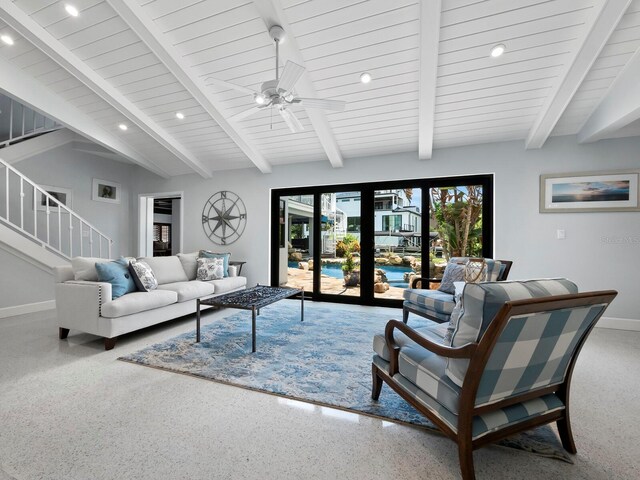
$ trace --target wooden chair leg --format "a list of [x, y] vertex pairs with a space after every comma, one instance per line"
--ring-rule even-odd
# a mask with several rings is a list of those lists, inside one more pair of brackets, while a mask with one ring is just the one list
[[383, 382], [378, 374], [378, 370], [375, 364], [372, 363], [372, 393], [371, 395], [373, 400], [378, 400], [380, 395]]
[[59, 327], [59, 339], [66, 339], [69, 333], [70, 329]]
[[112, 350], [115, 346], [118, 337], [114, 337], [112, 338], [104, 338], [105, 351], [106, 350]]
[[572, 431], [568, 414], [566, 410], [564, 418], [557, 420], [556, 424], [561, 441], [563, 446], [566, 451], [572, 454], [576, 454], [577, 451], [572, 433]]
[[403, 308], [403, 323], [407, 324], [408, 320], [409, 312], [406, 308]]
[[459, 455], [459, 459], [462, 477], [463, 480], [475, 480], [475, 474], [473, 460], [473, 451], [470, 440], [466, 441], [462, 440], [458, 443]]

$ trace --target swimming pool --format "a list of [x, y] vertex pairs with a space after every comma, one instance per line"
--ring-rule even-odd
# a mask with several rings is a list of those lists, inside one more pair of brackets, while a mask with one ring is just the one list
[[[402, 288], [407, 288], [409, 284], [404, 281], [404, 274], [413, 271], [411, 268], [402, 266], [394, 266], [385, 265], [375, 267], [384, 271], [389, 284], [395, 287]], [[336, 278], [343, 278], [343, 273], [340, 264], [327, 264], [322, 266], [321, 273]], [[294, 261], [289, 261], [287, 265], [291, 268], [298, 268], [298, 262]]]

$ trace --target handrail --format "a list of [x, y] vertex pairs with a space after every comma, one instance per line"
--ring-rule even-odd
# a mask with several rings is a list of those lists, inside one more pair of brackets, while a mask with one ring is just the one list
[[[88, 230], [89, 254], [93, 256], [94, 233], [97, 237], [99, 258], [103, 256], [102, 243], [106, 241], [108, 258], [110, 258], [113, 240], [82, 217], [65, 205], [61, 204], [58, 200], [5, 161], [0, 158], [0, 166], [6, 167], [5, 184], [5, 208], [0, 211], [0, 217], [23, 234], [43, 246], [54, 251], [67, 259], [73, 258], [74, 246], [73, 232], [75, 219], [80, 228], [79, 242], [79, 255], [84, 255], [84, 232]], [[10, 173], [16, 175], [20, 182], [19, 195], [20, 218], [18, 223], [11, 220], [10, 195]], [[25, 193], [25, 184], [30, 186], [33, 190], [33, 233], [27, 229], [25, 223], [25, 207], [24, 203]], [[46, 241], [38, 237], [38, 202], [43, 196], [45, 200], [46, 224]], [[57, 247], [53, 245], [51, 235], [51, 220], [52, 208], [57, 208]], [[63, 227], [69, 231], [67, 250], [62, 249], [62, 235]], [[63, 226], [62, 213], [69, 214], [68, 226]]]

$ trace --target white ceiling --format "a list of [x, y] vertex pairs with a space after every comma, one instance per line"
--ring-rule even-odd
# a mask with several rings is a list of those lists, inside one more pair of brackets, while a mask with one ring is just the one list
[[[551, 135], [577, 134], [581, 141], [640, 134], [640, 91], [626, 96], [622, 106], [619, 92], [640, 65], [640, 0], [393, 0], [105, 0], [0, 0], [0, 33], [12, 36], [15, 45], [0, 44], [0, 88], [89, 138], [160, 175], [172, 176], [196, 172], [206, 177], [218, 170], [255, 167], [267, 173], [276, 165], [323, 160], [337, 168], [350, 158], [377, 154], [415, 151], [425, 160], [435, 148], [522, 139], [524, 148], [540, 148]], [[307, 72], [295, 87], [301, 96], [338, 99], [348, 102], [344, 113], [296, 107], [296, 113], [306, 130], [292, 134], [280, 118], [266, 109], [237, 123], [228, 118], [253, 106], [252, 96], [212, 84], [211, 77], [257, 90], [263, 81], [274, 78], [275, 49], [267, 28], [280, 23], [289, 36], [281, 48], [281, 64], [290, 59], [306, 66]], [[507, 50], [500, 58], [490, 58], [490, 49], [501, 42]], [[81, 13], [76, 19], [65, 12], [64, 3], [75, 5]], [[374, 79], [368, 86], [359, 82], [360, 72], [369, 71]], [[130, 126], [125, 133], [117, 128], [121, 122]], [[175, 118], [177, 110], [185, 114], [185, 120]]]

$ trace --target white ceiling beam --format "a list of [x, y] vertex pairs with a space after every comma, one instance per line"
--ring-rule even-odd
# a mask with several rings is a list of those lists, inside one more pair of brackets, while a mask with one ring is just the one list
[[609, 0], [599, 2], [588, 22], [585, 35], [579, 47], [560, 81], [556, 85], [552, 94], [548, 96], [545, 104], [529, 133], [525, 143], [527, 149], [541, 148], [549, 137], [557, 123], [613, 32], [630, 4], [632, 0]]
[[418, 155], [420, 160], [427, 160], [432, 157], [435, 109], [437, 78], [441, 9], [441, 0], [435, 0], [430, 2], [420, 1], [420, 56], [419, 79], [419, 132]]
[[[5, 93], [30, 108], [56, 121], [71, 130], [110, 150], [116, 152], [125, 158], [162, 177], [169, 178], [168, 174], [120, 139], [103, 128], [87, 115], [80, 111], [47, 87], [34, 79], [23, 71], [4, 59], [0, 58], [0, 85]], [[0, 149], [0, 157], [3, 153]]]
[[15, 4], [8, 0], [0, 0], [0, 18], [17, 32], [111, 105], [130, 121], [136, 125], [194, 171], [206, 178], [210, 178], [212, 174], [204, 165], [172, 137], [114, 87], [75, 55]]
[[578, 139], [579, 143], [593, 142], [609, 136], [615, 132], [640, 118], [640, 49], [638, 49], [616, 78], [599, 104], [589, 117], [578, 133]]
[[[303, 57], [281, 6], [279, 0], [253, 0], [268, 30], [274, 25], [280, 25], [286, 33], [286, 39], [279, 47], [280, 53], [286, 58], [306, 68]], [[324, 111], [320, 109], [308, 108], [306, 112], [322, 146], [331, 164], [335, 168], [344, 167], [343, 157]], [[316, 98], [317, 94], [307, 69], [295, 85], [296, 93], [301, 97]]]
[[191, 94], [262, 173], [271, 173], [271, 166], [261, 153], [254, 147], [246, 135], [228, 121], [222, 113], [224, 109], [216, 98], [208, 92], [208, 88], [202, 79], [192, 73], [192, 69], [155, 24], [144, 12], [137, 2], [127, 2], [123, 0], [107, 0], [111, 6], [186, 89]]

